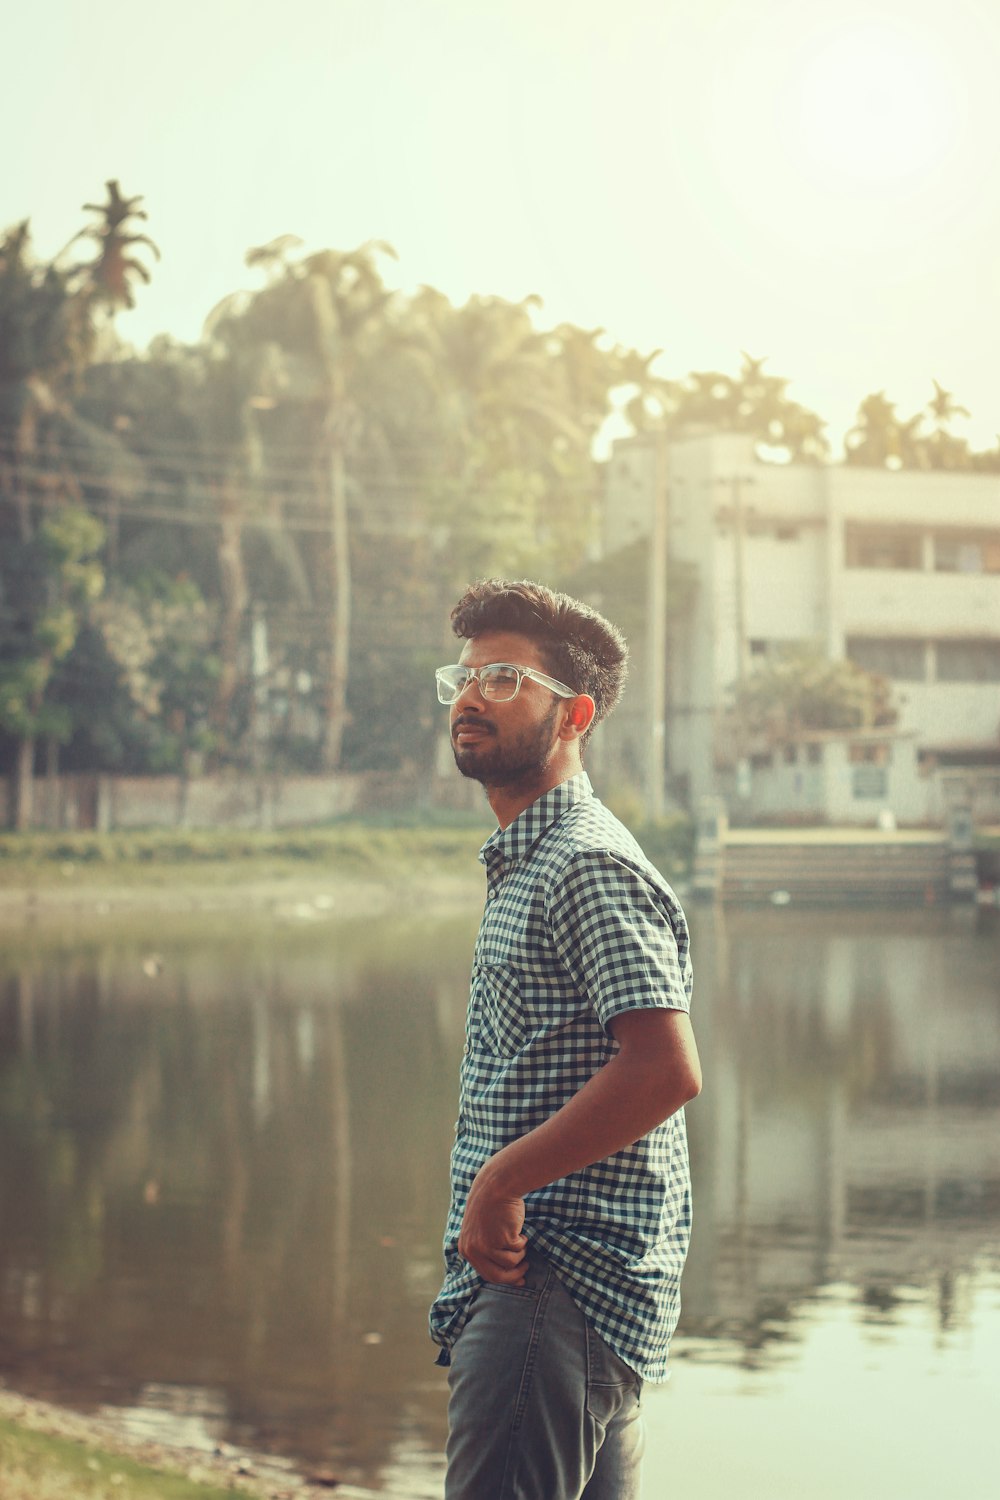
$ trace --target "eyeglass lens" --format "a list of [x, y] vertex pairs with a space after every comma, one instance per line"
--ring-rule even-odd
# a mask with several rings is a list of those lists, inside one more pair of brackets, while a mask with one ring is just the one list
[[[495, 701], [509, 700], [516, 695], [519, 683], [519, 673], [515, 668], [503, 665], [495, 665], [481, 670], [478, 675], [479, 688], [485, 698]], [[441, 679], [448, 696], [447, 701], [454, 702], [466, 688], [472, 674], [469, 669], [456, 667], [441, 674]]]

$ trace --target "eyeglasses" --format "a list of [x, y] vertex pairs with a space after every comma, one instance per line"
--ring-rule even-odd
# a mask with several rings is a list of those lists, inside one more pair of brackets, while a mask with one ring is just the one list
[[562, 698], [576, 697], [577, 693], [566, 685], [537, 670], [508, 663], [495, 663], [475, 668], [459, 665], [451, 665], [438, 668], [435, 673], [438, 699], [444, 705], [453, 704], [472, 681], [477, 681], [482, 697], [492, 702], [508, 702], [517, 696], [523, 679], [531, 678]]

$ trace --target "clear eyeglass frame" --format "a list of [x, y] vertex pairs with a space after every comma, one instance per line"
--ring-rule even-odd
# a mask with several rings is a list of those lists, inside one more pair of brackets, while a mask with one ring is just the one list
[[457, 664], [438, 668], [435, 672], [438, 701], [447, 706], [453, 704], [472, 681], [476, 681], [483, 699], [493, 702], [507, 702], [517, 698], [524, 677], [535, 681], [560, 697], [569, 698], [579, 695], [565, 684], [535, 669], [511, 663], [490, 663], [475, 669]]

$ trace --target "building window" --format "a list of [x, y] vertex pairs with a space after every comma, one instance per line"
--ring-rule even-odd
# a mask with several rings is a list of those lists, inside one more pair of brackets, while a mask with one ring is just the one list
[[798, 747], [794, 744], [786, 744], [783, 749], [783, 757], [785, 764], [794, 766], [798, 764]]
[[852, 796], [858, 800], [885, 800], [888, 790], [888, 773], [883, 767], [864, 765], [855, 767], [852, 774]]
[[800, 534], [798, 527], [790, 525], [778, 525], [775, 529], [775, 536], [778, 541], [793, 541], [798, 540]]
[[763, 658], [767, 656], [768, 652], [768, 643], [765, 639], [757, 638], [749, 638], [748, 643], [749, 653], [751, 657]]
[[922, 566], [921, 536], [918, 532], [884, 528], [847, 525], [845, 533], [845, 555], [847, 567], [898, 570], [920, 570]]
[[749, 758], [752, 769], [757, 770], [768, 770], [772, 769], [773, 763], [773, 755], [769, 752], [752, 753]]
[[847, 637], [846, 654], [851, 661], [868, 671], [896, 681], [923, 681], [925, 677], [925, 654], [924, 643], [918, 639], [900, 638]]
[[936, 642], [937, 680], [943, 682], [988, 683], [1000, 683], [1000, 641], [943, 640]]
[[806, 746], [807, 759], [807, 763], [812, 766], [822, 765], [823, 761], [823, 745], [816, 743], [811, 743]]
[[848, 752], [848, 762], [853, 765], [869, 765], [884, 766], [889, 764], [891, 757], [891, 745], [884, 741], [858, 741], [849, 743]]
[[936, 571], [967, 573], [1000, 573], [1000, 535], [988, 533], [973, 534], [950, 531], [944, 531], [934, 534], [934, 566]]

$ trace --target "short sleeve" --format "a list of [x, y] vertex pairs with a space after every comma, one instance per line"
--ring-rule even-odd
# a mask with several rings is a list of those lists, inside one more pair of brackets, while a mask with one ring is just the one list
[[687, 925], [682, 910], [671, 892], [624, 858], [606, 851], [590, 850], [575, 855], [551, 897], [548, 914], [554, 949], [569, 971], [579, 992], [591, 1003], [605, 1029], [613, 1017], [631, 1009], [654, 1008], [689, 1010], [692, 982]]

